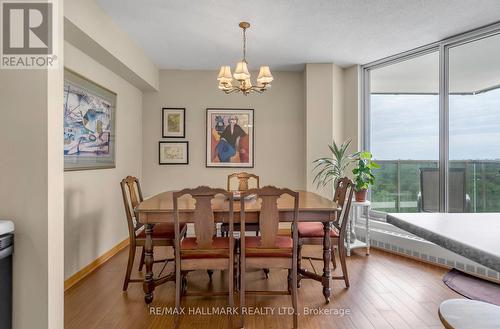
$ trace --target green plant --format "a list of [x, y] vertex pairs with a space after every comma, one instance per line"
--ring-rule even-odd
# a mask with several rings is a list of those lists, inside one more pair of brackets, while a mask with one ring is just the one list
[[375, 183], [375, 177], [372, 172], [372, 169], [376, 169], [381, 168], [376, 162], [372, 161], [372, 153], [364, 151], [366, 152], [360, 152], [356, 160], [357, 162], [357, 167], [352, 170], [354, 177], [355, 191], [365, 190]]
[[333, 156], [316, 159], [313, 163], [315, 164], [313, 171], [317, 172], [312, 183], [317, 183], [317, 188], [322, 187], [333, 181], [334, 186], [336, 186], [338, 181], [345, 176], [345, 173], [349, 165], [354, 162], [359, 155], [359, 153], [351, 154], [348, 153], [348, 148], [351, 143], [350, 138], [338, 146], [335, 141], [334, 141], [328, 146]]

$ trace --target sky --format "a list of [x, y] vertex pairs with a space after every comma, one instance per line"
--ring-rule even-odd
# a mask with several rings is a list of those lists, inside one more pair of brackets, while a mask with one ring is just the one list
[[[439, 99], [437, 95], [411, 95], [373, 94], [371, 98], [371, 150], [375, 159], [384, 160], [439, 160]], [[485, 93], [474, 95], [450, 95], [449, 101], [450, 131], [449, 141], [450, 153], [450, 160], [500, 160], [500, 88]]]

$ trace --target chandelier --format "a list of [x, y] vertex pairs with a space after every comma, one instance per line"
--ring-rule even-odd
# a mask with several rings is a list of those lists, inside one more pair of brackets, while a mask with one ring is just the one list
[[[219, 81], [218, 87], [227, 94], [235, 92], [241, 92], [245, 95], [247, 95], [251, 92], [255, 92], [262, 93], [271, 87], [271, 82], [273, 81], [273, 77], [268, 66], [261, 66], [257, 80], [257, 85], [253, 86], [250, 79], [251, 76], [248, 70], [246, 58], [246, 30], [250, 27], [250, 23], [246, 22], [240, 22], [239, 26], [243, 31], [243, 59], [239, 62], [237, 64], [233, 75], [232, 76], [230, 66], [221, 66], [217, 80]], [[236, 81], [236, 85], [233, 85], [233, 77]]]

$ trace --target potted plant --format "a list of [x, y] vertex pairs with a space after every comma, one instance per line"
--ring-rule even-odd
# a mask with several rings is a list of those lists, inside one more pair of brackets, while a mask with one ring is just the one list
[[366, 194], [369, 187], [375, 183], [375, 177], [372, 172], [372, 169], [376, 169], [381, 168], [376, 162], [372, 161], [372, 154], [369, 152], [359, 152], [357, 160], [357, 166], [351, 171], [354, 175], [354, 179], [355, 201], [362, 202], [366, 201]]
[[335, 141], [334, 141], [328, 146], [333, 156], [329, 157], [320, 158], [314, 161], [315, 165], [313, 171], [317, 171], [312, 184], [317, 183], [317, 188], [326, 186], [329, 182], [333, 182], [334, 186], [336, 186], [338, 181], [345, 176], [349, 165], [353, 163], [359, 157], [359, 153], [351, 154], [348, 153], [348, 148], [351, 143], [350, 138], [338, 146]]

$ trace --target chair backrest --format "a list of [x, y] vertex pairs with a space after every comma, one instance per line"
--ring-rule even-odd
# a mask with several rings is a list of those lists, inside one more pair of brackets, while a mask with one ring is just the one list
[[349, 220], [349, 216], [353, 194], [354, 188], [354, 184], [349, 178], [345, 177], [338, 181], [334, 196], [334, 200], [342, 209], [340, 214], [332, 224], [339, 231], [339, 235], [340, 239], [344, 239], [346, 232], [347, 224]]
[[448, 173], [449, 177], [449, 212], [454, 213], [458, 213], [467, 212], [467, 207], [466, 180], [466, 173], [464, 168], [450, 168]]
[[439, 212], [439, 193], [440, 195], [439, 186], [439, 168], [420, 168], [420, 180], [421, 202], [421, 210], [425, 212]]
[[138, 222], [134, 210], [143, 200], [142, 192], [138, 178], [132, 176], [128, 176], [120, 182], [126, 215], [126, 216], [130, 239], [135, 239], [136, 231], [142, 227], [142, 224]]
[[256, 182], [256, 188], [260, 188], [260, 185], [259, 176], [257, 175], [245, 172], [242, 172], [238, 173], [233, 173], [229, 175], [228, 174], [227, 183], [227, 190], [231, 192], [231, 181], [234, 177], [238, 179], [238, 191], [245, 191], [249, 189], [249, 181], [252, 177]]
[[232, 193], [220, 188], [212, 188], [205, 186], [200, 186], [193, 189], [184, 189], [173, 194], [174, 223], [176, 235], [176, 246], [179, 241], [179, 230], [180, 226], [179, 217], [178, 199], [184, 195], [188, 195], [195, 200], [194, 208], [194, 228], [196, 239], [198, 249], [212, 249], [212, 245], [215, 231], [214, 213], [212, 207], [212, 201], [216, 195], [221, 194], [225, 196], [228, 201], [229, 216], [228, 220], [229, 224], [229, 238], [233, 237], [233, 219], [234, 215], [233, 206], [234, 206]]
[[[421, 201], [421, 210], [425, 212], [439, 212], [439, 168], [420, 168], [420, 175]], [[466, 212], [466, 182], [465, 169], [461, 168], [450, 168], [448, 173], [449, 177], [449, 212]]]
[[334, 194], [333, 201], [336, 202], [339, 207], [343, 208], [346, 200], [346, 196], [348, 192], [348, 189], [349, 185], [352, 185], [352, 181], [348, 178], [346, 177], [342, 177], [337, 183]]
[[260, 199], [259, 228], [261, 235], [260, 246], [258, 247], [271, 249], [276, 248], [276, 240], [278, 235], [279, 225], [279, 216], [278, 201], [282, 196], [286, 194], [292, 197], [292, 202], [294, 211], [294, 215], [292, 223], [292, 234], [296, 241], [297, 228], [297, 223], [299, 208], [299, 193], [286, 188], [279, 188], [272, 186], [264, 186], [266, 187], [255, 189], [250, 189], [243, 193], [242, 193], [240, 201], [240, 225], [241, 229], [240, 234], [242, 240], [245, 236], [245, 197], [252, 194], [256, 194], [256, 198]]

